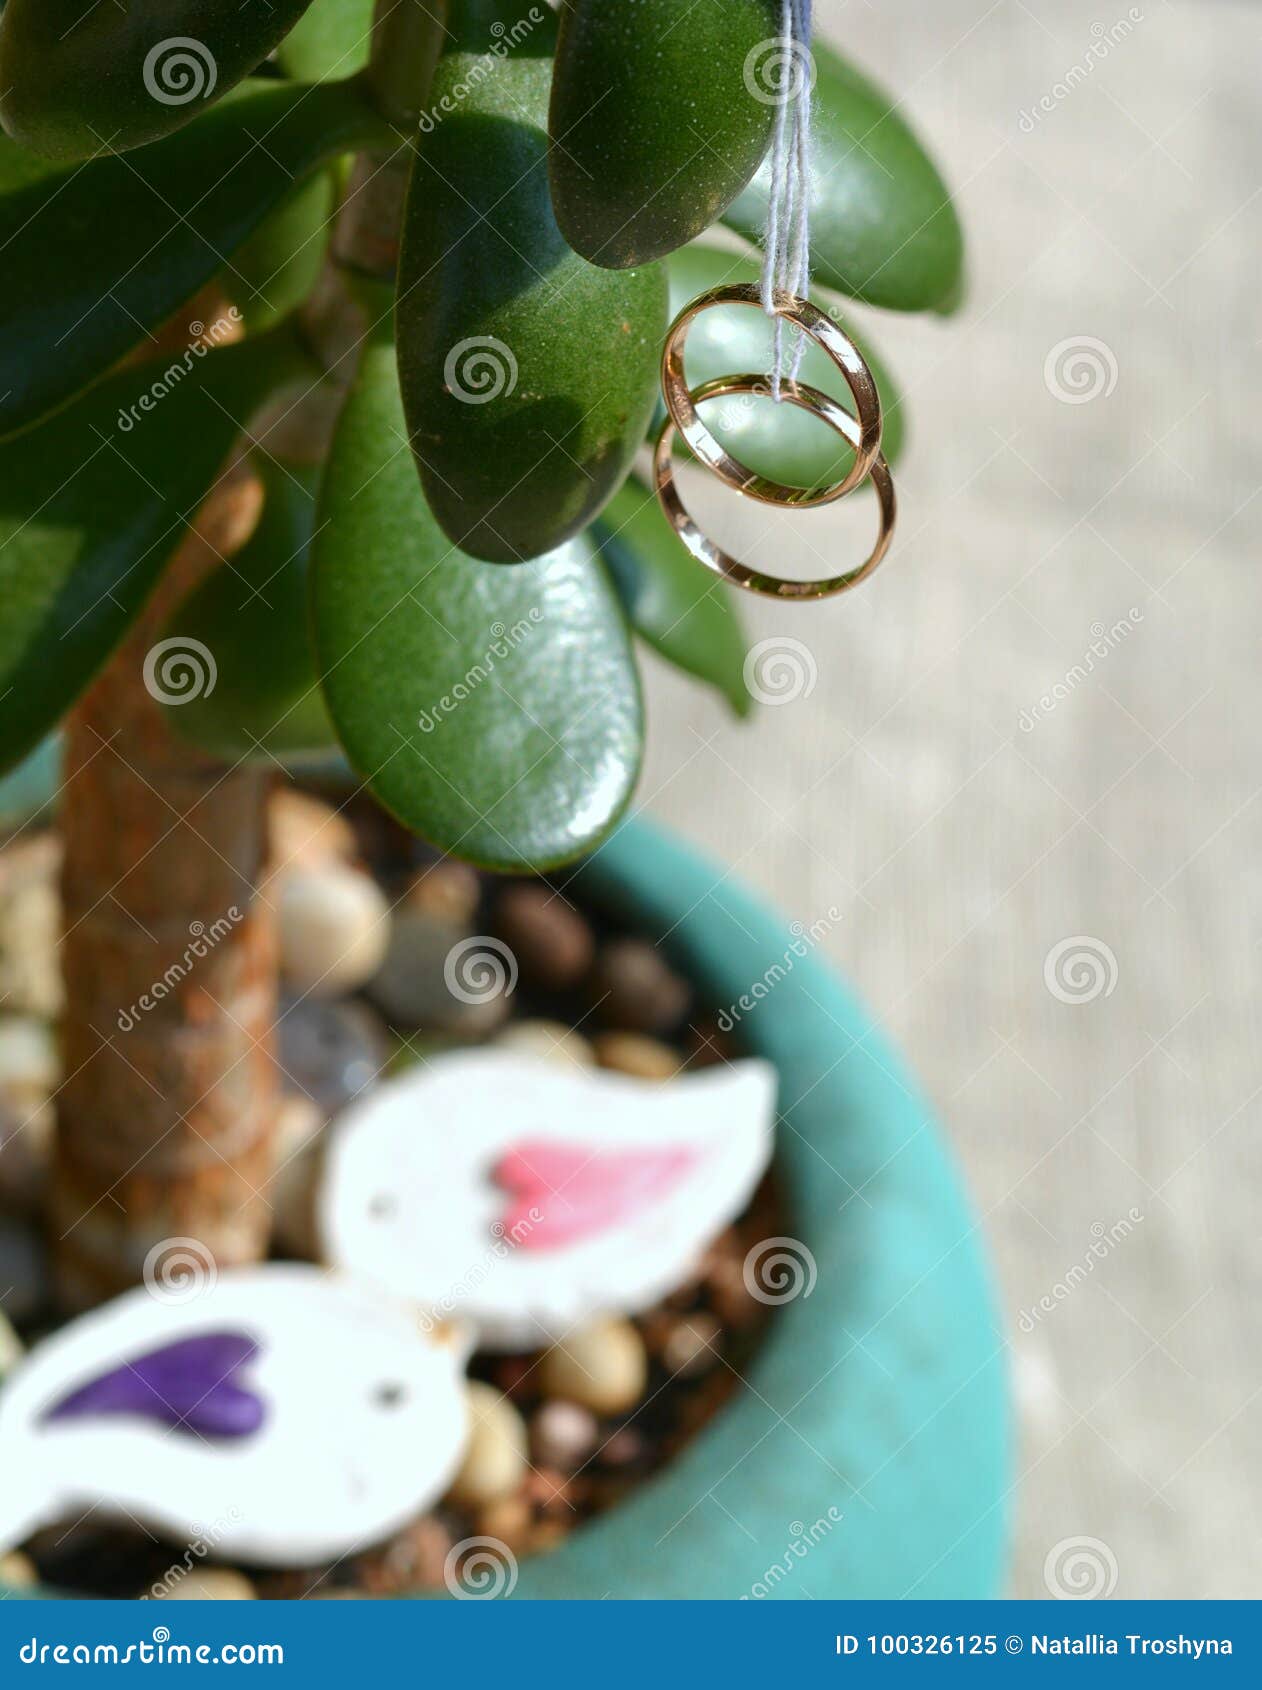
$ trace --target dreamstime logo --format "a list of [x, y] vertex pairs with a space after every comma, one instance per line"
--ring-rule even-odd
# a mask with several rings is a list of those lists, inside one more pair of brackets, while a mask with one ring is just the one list
[[1119, 971], [1116, 955], [1106, 943], [1090, 935], [1073, 935], [1053, 946], [1044, 960], [1044, 980], [1049, 993], [1064, 1004], [1082, 1005], [1113, 994], [1118, 982]]
[[458, 942], [448, 952], [444, 965], [444, 980], [451, 995], [467, 1005], [480, 1005], [514, 992], [518, 977], [518, 962], [511, 949], [499, 939], [485, 935], [474, 935]]
[[1099, 1221], [1093, 1223], [1090, 1229], [1092, 1241], [1082, 1257], [1070, 1267], [1030, 1309], [1021, 1309], [1018, 1324], [1023, 1333], [1031, 1333], [1044, 1318], [1054, 1313], [1057, 1306], [1070, 1298], [1079, 1286], [1094, 1274], [1097, 1264], [1105, 1259], [1121, 1244], [1132, 1236], [1136, 1228], [1145, 1218], [1141, 1210], [1133, 1205], [1128, 1214], [1109, 1226]]
[[1062, 1539], [1048, 1552], [1044, 1565], [1044, 1581], [1049, 1594], [1056, 1599], [1097, 1599], [1111, 1596], [1118, 1582], [1119, 1570], [1115, 1555], [1108, 1545], [1094, 1537], [1080, 1536]]
[[203, 643], [191, 637], [175, 636], [159, 642], [148, 651], [143, 668], [145, 688], [155, 700], [164, 705], [179, 706], [213, 693], [217, 680], [217, 665], [213, 655]]
[[171, 1306], [180, 1306], [194, 1301], [213, 1290], [218, 1282], [217, 1265], [209, 1248], [199, 1240], [187, 1237], [174, 1237], [161, 1240], [150, 1249], [143, 1264], [143, 1282], [151, 1295], [159, 1302]]
[[525, 1216], [515, 1222], [510, 1230], [497, 1220], [491, 1228], [494, 1240], [482, 1256], [467, 1269], [462, 1279], [420, 1313], [418, 1323], [424, 1333], [431, 1334], [439, 1327], [458, 1315], [462, 1304], [486, 1281], [496, 1264], [503, 1259], [514, 1249], [520, 1247], [543, 1220], [543, 1212], [536, 1206], [532, 1206]]
[[129, 407], [120, 408], [117, 419], [118, 431], [125, 434], [132, 432], [144, 416], [154, 411], [165, 397], [189, 375], [212, 350], [241, 339], [243, 320], [238, 306], [232, 305], [209, 325], [196, 318], [188, 326], [191, 342], [182, 355], [171, 363]]
[[549, 7], [535, 5], [525, 16], [509, 26], [498, 20], [491, 25], [492, 42], [487, 51], [474, 60], [461, 79], [448, 89], [434, 106], [419, 115], [418, 125], [422, 133], [431, 134], [443, 117], [453, 114], [486, 78], [494, 74], [500, 61], [529, 36], [532, 30], [552, 16]]
[[171, 962], [161, 977], [154, 980], [129, 1009], [119, 1009], [117, 1023], [121, 1032], [129, 1032], [135, 1028], [141, 1017], [174, 992], [189, 975], [197, 962], [204, 959], [234, 928], [243, 918], [240, 907], [232, 904], [225, 914], [208, 924], [196, 919], [188, 928], [190, 939], [181, 956]]
[[794, 921], [789, 928], [794, 938], [777, 961], [772, 963], [747, 991], [721, 1011], [717, 1018], [717, 1027], [724, 1033], [731, 1032], [744, 1015], [752, 1012], [793, 969], [797, 961], [806, 957], [814, 946], [819, 944], [834, 924], [842, 919], [842, 912], [835, 906], [830, 906], [826, 918], [818, 918], [807, 928], [801, 921]]
[[1144, 620], [1142, 608], [1132, 607], [1125, 618], [1120, 618], [1109, 628], [1099, 619], [1090, 626], [1091, 642], [1081, 659], [1069, 668], [1061, 679], [1032, 706], [1023, 709], [1018, 719], [1021, 732], [1032, 732], [1039, 720], [1049, 715], [1094, 673], [1098, 661], [1102, 662], [1128, 638], [1130, 633]]
[[755, 1300], [767, 1305], [778, 1306], [812, 1294], [818, 1278], [817, 1264], [810, 1249], [799, 1240], [787, 1237], [773, 1237], [756, 1244], [746, 1255], [743, 1266], [743, 1278], [746, 1289]]
[[1074, 405], [1087, 404], [1101, 396], [1109, 397], [1116, 388], [1119, 372], [1116, 356], [1106, 342], [1091, 336], [1071, 336], [1055, 344], [1047, 354], [1044, 366], [1044, 381], [1048, 392], [1059, 402]]
[[494, 336], [478, 336], [463, 340], [451, 349], [444, 364], [444, 380], [446, 388], [459, 402], [472, 405], [486, 404], [514, 391], [518, 380], [518, 363], [511, 349]]
[[815, 86], [818, 71], [814, 58], [803, 44], [786, 37], [773, 37], [763, 41], [750, 50], [744, 64], [743, 75], [746, 89], [754, 99], [765, 105], [785, 105], [809, 93]]
[[453, 1546], [445, 1559], [444, 1578], [448, 1591], [457, 1599], [490, 1600], [511, 1595], [518, 1581], [519, 1571], [516, 1558], [507, 1544], [492, 1536], [476, 1536], [465, 1539]]
[[543, 619], [544, 613], [540, 606], [532, 606], [526, 615], [509, 626], [499, 620], [490, 626], [491, 642], [479, 660], [470, 666], [462, 677], [427, 710], [421, 710], [417, 725], [425, 735], [431, 733], [495, 672], [496, 665], [508, 658]]
[[1061, 78], [1027, 110], [1023, 109], [1019, 115], [1019, 127], [1025, 135], [1032, 133], [1044, 115], [1050, 114], [1084, 82], [1089, 78], [1098, 63], [1108, 57], [1113, 48], [1127, 39], [1145, 16], [1139, 6], [1132, 6], [1126, 15], [1109, 26], [1098, 20], [1091, 25], [1092, 41], [1081, 59], [1069, 67]]
[[810, 698], [818, 681], [817, 664], [809, 648], [798, 640], [786, 637], [772, 637], [757, 643], [747, 654], [744, 665], [744, 679], [747, 690], [760, 703], [776, 706]]
[[192, 37], [173, 37], [158, 43], [147, 53], [143, 68], [144, 86], [151, 97], [163, 105], [179, 107], [200, 99], [209, 99], [217, 84], [217, 66], [215, 58], [205, 44]]
[[821, 1516], [809, 1525], [799, 1520], [793, 1521], [789, 1527], [790, 1541], [779, 1561], [773, 1563], [764, 1571], [763, 1575], [740, 1600], [762, 1600], [772, 1595], [777, 1586], [794, 1571], [796, 1565], [845, 1518], [837, 1505], [830, 1505], [825, 1516]]
[[161, 1599], [177, 1593], [180, 1582], [193, 1568], [196, 1563], [206, 1558], [214, 1549], [224, 1533], [241, 1518], [240, 1509], [234, 1508], [207, 1528], [195, 1525], [190, 1536], [190, 1541], [182, 1558], [168, 1567], [163, 1575], [152, 1583], [148, 1591], [141, 1595], [140, 1600]]

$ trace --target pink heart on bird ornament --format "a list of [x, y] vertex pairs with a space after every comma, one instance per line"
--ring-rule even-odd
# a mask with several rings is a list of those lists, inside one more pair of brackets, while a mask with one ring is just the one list
[[654, 1203], [665, 1199], [698, 1161], [698, 1151], [683, 1146], [648, 1149], [595, 1150], [587, 1146], [531, 1138], [509, 1148], [493, 1168], [493, 1180], [514, 1199], [503, 1218], [503, 1232], [519, 1249], [541, 1251], [563, 1248], [623, 1223]]

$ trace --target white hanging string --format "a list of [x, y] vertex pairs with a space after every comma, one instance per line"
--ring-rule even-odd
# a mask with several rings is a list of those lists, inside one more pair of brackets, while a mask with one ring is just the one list
[[807, 342], [800, 330], [792, 329], [793, 346], [789, 351], [785, 322], [773, 313], [776, 292], [787, 292], [803, 299], [808, 295], [810, 278], [810, 130], [813, 69], [810, 51], [813, 25], [813, 0], [781, 0], [781, 24], [778, 48], [779, 90], [772, 153], [772, 175], [761, 289], [763, 309], [775, 320], [773, 366], [770, 375], [772, 397], [779, 403], [784, 381], [796, 382]]

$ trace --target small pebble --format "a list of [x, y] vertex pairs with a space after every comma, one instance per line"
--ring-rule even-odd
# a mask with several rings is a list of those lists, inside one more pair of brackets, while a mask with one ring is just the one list
[[700, 1313], [675, 1323], [662, 1345], [661, 1356], [663, 1365], [671, 1375], [686, 1378], [696, 1377], [710, 1369], [718, 1360], [722, 1329], [719, 1322], [711, 1315]]
[[574, 1483], [563, 1473], [545, 1468], [536, 1468], [530, 1472], [525, 1482], [524, 1490], [526, 1499], [542, 1514], [565, 1518], [575, 1513], [576, 1492]]
[[642, 1034], [619, 1032], [597, 1034], [593, 1042], [596, 1059], [601, 1067], [651, 1081], [661, 1081], [673, 1078], [681, 1069], [682, 1059], [678, 1052], [660, 1041]]
[[390, 1543], [383, 1556], [384, 1588], [389, 1591], [434, 1587], [444, 1583], [446, 1561], [453, 1544], [452, 1534], [441, 1520], [432, 1515], [426, 1515], [406, 1528]]
[[590, 925], [582, 915], [558, 893], [540, 882], [517, 882], [506, 887], [496, 903], [495, 930], [515, 954], [524, 979], [546, 991], [564, 991], [577, 985], [590, 970], [595, 952], [595, 942]]
[[621, 1427], [611, 1434], [598, 1451], [598, 1459], [606, 1466], [617, 1468], [629, 1466], [642, 1459], [646, 1446], [642, 1435], [632, 1427]]
[[0, 1382], [17, 1365], [24, 1355], [24, 1347], [8, 1317], [0, 1306]]
[[312, 795], [290, 786], [281, 786], [273, 792], [268, 803], [269, 873], [275, 876], [298, 867], [322, 867], [334, 863], [351, 863], [359, 853], [354, 828], [344, 815]]
[[361, 1001], [325, 1003], [311, 998], [283, 1000], [277, 1022], [278, 1054], [282, 1083], [300, 1096], [313, 1099], [328, 1119], [381, 1078], [389, 1059], [390, 1043], [386, 1028], [375, 1012]]
[[0, 1306], [11, 1321], [21, 1323], [37, 1313], [49, 1296], [48, 1270], [43, 1232], [35, 1226], [19, 1218], [0, 1215]]
[[0, 1204], [22, 1211], [38, 1208], [46, 1182], [56, 1114], [51, 1099], [59, 1080], [60, 1066], [55, 1038], [49, 1024], [33, 1017], [0, 1016]]
[[592, 977], [592, 990], [600, 1019], [609, 1026], [628, 1031], [659, 1035], [673, 1031], [683, 1021], [691, 1001], [691, 990], [685, 981], [672, 970], [659, 951], [643, 939], [618, 939], [606, 943], [599, 952]]
[[590, 1456], [598, 1441], [599, 1429], [595, 1417], [589, 1410], [574, 1402], [555, 1400], [544, 1404], [533, 1416], [530, 1425], [532, 1451], [537, 1462], [544, 1467], [553, 1467], [568, 1473], [576, 1472]]
[[403, 899], [402, 908], [467, 931], [472, 929], [481, 901], [481, 880], [476, 870], [469, 865], [450, 858], [441, 858], [417, 873]]
[[530, 1537], [533, 1518], [530, 1504], [523, 1494], [515, 1494], [488, 1505], [477, 1513], [475, 1520], [475, 1532], [498, 1540], [514, 1550], [521, 1548]]
[[61, 844], [51, 832], [20, 840], [0, 851], [0, 1003], [8, 1010], [54, 1020], [63, 1008], [64, 992], [58, 953], [62, 922], [59, 876], [61, 860]]
[[316, 1201], [320, 1165], [319, 1146], [327, 1120], [319, 1106], [297, 1092], [282, 1095], [276, 1125], [275, 1172], [265, 1195], [272, 1209], [272, 1236], [287, 1254], [307, 1260], [319, 1259]]
[[30, 1589], [36, 1587], [39, 1581], [37, 1569], [29, 1557], [18, 1550], [0, 1557], [0, 1586], [6, 1586], [11, 1589]]
[[492, 1386], [474, 1380], [466, 1386], [470, 1418], [470, 1432], [463, 1462], [449, 1491], [450, 1499], [459, 1506], [477, 1509], [512, 1495], [520, 1486], [528, 1470], [528, 1442], [525, 1421], [510, 1401]]
[[371, 877], [336, 863], [324, 866], [295, 869], [281, 880], [277, 899], [281, 970], [287, 984], [297, 993], [329, 998], [347, 994], [361, 987], [378, 971], [390, 943], [391, 916], [383, 893]]
[[[511, 1012], [511, 996], [506, 989], [510, 976], [504, 958], [489, 940], [477, 944], [464, 928], [413, 909], [401, 909], [395, 920], [388, 951], [368, 988], [371, 996], [393, 1026], [477, 1038], [491, 1035]], [[448, 978], [450, 971], [461, 989], [454, 992]], [[455, 960], [449, 971], [449, 957]]]
[[194, 1568], [174, 1574], [160, 1583], [153, 1593], [158, 1600], [256, 1600], [256, 1591], [249, 1579], [239, 1572], [228, 1568]]
[[497, 1040], [498, 1045], [528, 1055], [532, 1055], [567, 1066], [586, 1069], [594, 1066], [596, 1058], [591, 1044], [576, 1031], [559, 1022], [542, 1019], [524, 1019], [510, 1024]]
[[601, 1415], [615, 1415], [628, 1411], [642, 1399], [647, 1385], [647, 1357], [643, 1340], [634, 1326], [620, 1318], [605, 1318], [569, 1335], [563, 1343], [549, 1350], [540, 1365], [540, 1384], [547, 1394], [568, 1400]]

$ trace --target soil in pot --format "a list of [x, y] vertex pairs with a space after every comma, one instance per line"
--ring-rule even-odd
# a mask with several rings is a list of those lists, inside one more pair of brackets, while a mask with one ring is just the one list
[[[550, 883], [495, 879], [433, 856], [368, 802], [336, 807], [316, 793], [283, 786], [271, 802], [272, 864], [266, 895], [276, 910], [284, 977], [279, 1056], [285, 1080], [282, 1170], [272, 1191], [275, 1258], [319, 1259], [313, 1204], [323, 1140], [340, 1113], [380, 1079], [451, 1049], [492, 1042], [579, 1068], [608, 1068], [661, 1084], [735, 1054], [688, 986], [652, 946], [609, 927], [569, 901], [563, 874]], [[770, 1175], [743, 1214], [710, 1243], [694, 1274], [637, 1318], [597, 1317], [555, 1350], [475, 1354], [470, 1367], [471, 1440], [462, 1470], [442, 1503], [390, 1539], [329, 1564], [280, 1570], [223, 1563], [210, 1528], [198, 1544], [175, 1543], [89, 1515], [41, 1532], [0, 1567], [4, 1583], [39, 1581], [72, 1593], [109, 1596], [344, 1597], [472, 1586], [488, 1538], [518, 1558], [554, 1549], [586, 1520], [618, 1504], [671, 1460], [736, 1391], [772, 1306], [759, 1295], [755, 1245], [786, 1230]], [[0, 1241], [9, 1293], [0, 1332], [0, 1371], [55, 1324], [40, 1263], [38, 1211], [57, 1073], [53, 1021], [57, 1012], [55, 840], [39, 835], [0, 853], [0, 959], [9, 992], [0, 1009]]]

